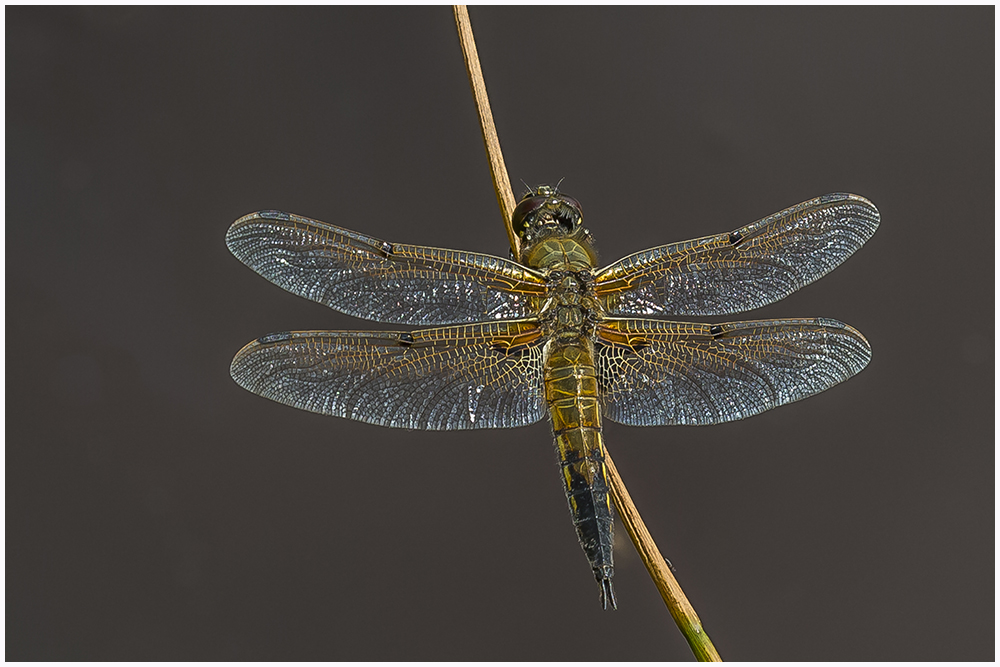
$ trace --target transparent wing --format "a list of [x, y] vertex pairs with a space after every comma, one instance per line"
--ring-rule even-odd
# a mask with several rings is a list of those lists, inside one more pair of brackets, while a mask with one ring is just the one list
[[599, 326], [598, 375], [604, 414], [613, 421], [636, 426], [673, 425], [707, 425], [746, 418], [772, 408], [816, 394], [859, 373], [869, 362], [872, 351], [864, 337], [850, 326], [831, 319], [803, 319], [736, 322], [716, 325], [648, 320], [607, 320]]
[[543, 336], [536, 322], [495, 322], [404, 332], [358, 331], [312, 331], [272, 334], [246, 345], [234, 358], [230, 372], [239, 385], [258, 395], [305, 410], [391, 427], [432, 430], [518, 427], [533, 423], [544, 416], [541, 362]]
[[542, 276], [517, 263], [490, 255], [402, 244], [392, 244], [332, 225], [283, 212], [261, 211], [238, 219], [227, 232], [226, 243], [234, 255], [255, 271], [286, 290], [359, 318], [388, 323], [418, 325], [450, 324], [491, 320], [510, 320], [526, 318], [535, 314], [546, 289]]
[[754, 309], [778, 300], [821, 277], [838, 266], [875, 233], [879, 223], [879, 212], [868, 200], [852, 194], [830, 194], [797, 205], [733, 232], [654, 248], [628, 256], [597, 272], [595, 290], [609, 315], [722, 315]]

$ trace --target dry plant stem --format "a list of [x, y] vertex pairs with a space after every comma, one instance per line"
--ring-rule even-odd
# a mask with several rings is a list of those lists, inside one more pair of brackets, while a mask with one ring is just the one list
[[609, 453], [605, 452], [605, 461], [608, 471], [612, 494], [620, 517], [645, 566], [664, 600], [675, 622], [688, 642], [698, 661], [722, 662], [721, 658], [705, 631], [699, 618], [655, 544], [628, 493], [616, 469]]
[[[701, 622], [650, 536], [615, 467], [609, 453], [605, 452], [605, 459], [614, 502], [629, 535], [677, 625], [688, 642], [698, 661], [722, 661], [703, 628]], [[512, 229], [510, 222], [515, 203], [492, 117], [466, 6], [456, 5], [454, 9], [455, 19], [486, 146], [495, 189], [515, 257], [519, 257], [518, 240]]]
[[492, 178], [514, 258], [520, 258], [519, 240], [512, 228], [510, 222], [515, 205], [515, 201], [495, 128], [473, 35], [467, 6], [456, 4], [453, 8], [461, 46], [480, 122], [481, 129], [488, 156]]

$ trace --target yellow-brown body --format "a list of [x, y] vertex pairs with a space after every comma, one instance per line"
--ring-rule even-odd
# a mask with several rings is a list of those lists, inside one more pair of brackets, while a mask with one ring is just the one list
[[551, 341], [546, 345], [543, 359], [545, 392], [568, 502], [578, 536], [601, 586], [605, 604], [615, 605], [611, 582], [614, 574], [612, 549], [613, 525], [605, 462], [593, 343], [589, 338], [571, 342]]
[[612, 546], [613, 524], [606, 469], [593, 332], [602, 315], [600, 304], [592, 296], [592, 273], [597, 259], [585, 230], [578, 226], [578, 232], [569, 236], [554, 234], [527, 247], [521, 259], [531, 267], [548, 271], [549, 291], [540, 316], [549, 337], [543, 352], [543, 372], [544, 390], [569, 507], [579, 539], [601, 588], [603, 606], [616, 605], [611, 581], [614, 575]]

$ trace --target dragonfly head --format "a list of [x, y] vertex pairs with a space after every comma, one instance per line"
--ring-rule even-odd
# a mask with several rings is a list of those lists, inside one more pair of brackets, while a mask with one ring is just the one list
[[587, 248], [587, 252], [595, 257], [589, 232], [583, 226], [582, 207], [576, 199], [560, 193], [556, 188], [542, 185], [538, 187], [534, 192], [530, 191], [522, 198], [513, 212], [511, 224], [515, 233], [521, 240], [523, 261], [533, 247], [544, 241], [552, 239], [561, 239], [572, 240]]

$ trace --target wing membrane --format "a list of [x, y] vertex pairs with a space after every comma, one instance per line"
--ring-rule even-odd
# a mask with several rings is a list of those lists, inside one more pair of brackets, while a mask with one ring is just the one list
[[685, 424], [706, 425], [741, 419], [821, 392], [863, 370], [870, 358], [870, 348], [864, 337], [850, 326], [830, 319], [804, 319], [737, 322], [717, 325], [646, 320], [606, 320], [599, 328], [598, 374], [604, 414], [613, 421], [629, 425], [644, 426]]
[[721, 315], [750, 310], [778, 300], [821, 277], [838, 266], [873, 235], [879, 223], [879, 212], [868, 200], [852, 194], [830, 194], [802, 203], [735, 231], [685, 242], [657, 247], [631, 255], [599, 271], [596, 276], [595, 288], [609, 315]]
[[227, 244], [234, 255], [265, 278], [289, 291], [356, 317], [388, 323], [418, 325], [454, 324], [487, 320], [515, 320], [533, 316], [546, 289], [542, 276], [515, 262], [484, 254], [400, 244], [392, 244], [333, 225], [282, 212], [262, 211], [238, 219], [227, 233]]
[[315, 412], [384, 426], [428, 430], [449, 430], [515, 427], [530, 424], [544, 417], [541, 360], [543, 338], [537, 324], [529, 322], [495, 322], [404, 332], [355, 331], [312, 331], [272, 334], [246, 345], [234, 358], [230, 372], [237, 383], [254, 393], [288, 405]]

